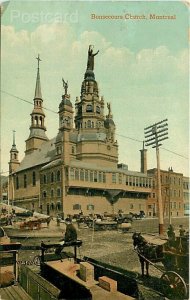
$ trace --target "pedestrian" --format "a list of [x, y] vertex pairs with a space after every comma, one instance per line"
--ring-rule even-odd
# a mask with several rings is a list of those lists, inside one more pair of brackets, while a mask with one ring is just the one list
[[170, 247], [174, 247], [175, 245], [175, 234], [173, 226], [170, 224], [168, 228], [168, 229], [167, 233]]
[[185, 235], [185, 228], [184, 230], [183, 225], [180, 225], [179, 227], [179, 231], [180, 237], [186, 236]]
[[77, 241], [77, 231], [75, 227], [72, 223], [71, 219], [67, 219], [67, 221], [65, 221], [66, 227], [65, 235], [63, 239], [63, 240], [60, 241], [60, 246], [56, 249], [55, 254], [60, 254], [62, 250], [64, 247], [63, 245], [68, 242], [73, 242]]
[[60, 218], [58, 214], [56, 219], [57, 223], [57, 226], [60, 226]]

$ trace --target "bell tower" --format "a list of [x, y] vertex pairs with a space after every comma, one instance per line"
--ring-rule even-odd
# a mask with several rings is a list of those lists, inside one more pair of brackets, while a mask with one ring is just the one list
[[25, 154], [29, 154], [38, 149], [43, 142], [48, 140], [48, 139], [45, 133], [46, 129], [44, 122], [45, 118], [45, 115], [43, 109], [43, 102], [41, 90], [40, 75], [40, 70], [39, 65], [41, 60], [39, 56], [39, 54], [37, 58], [38, 64], [37, 72], [36, 85], [34, 99], [34, 106], [33, 110], [31, 114], [31, 119], [30, 134], [27, 140], [26, 141], [26, 149]]
[[91, 44], [89, 47], [88, 54], [87, 67], [81, 87], [81, 91], [80, 102], [77, 96], [75, 106], [76, 113], [75, 118], [75, 126], [77, 130], [81, 131], [87, 131], [94, 132], [98, 129], [103, 129], [104, 125], [104, 101], [103, 97], [99, 98], [99, 91], [98, 84], [95, 79], [94, 68], [94, 57], [100, 52], [93, 53], [93, 47]]
[[104, 116], [104, 98], [99, 96], [99, 91], [98, 84], [95, 78], [94, 69], [94, 58], [99, 52], [93, 53], [94, 46], [90, 45], [88, 51], [87, 67], [84, 75], [84, 79], [81, 86], [81, 93], [80, 98], [76, 97], [75, 108], [75, 120], [74, 118], [75, 125], [78, 135], [77, 139], [76, 156], [77, 159], [96, 164], [101, 166], [116, 167], [118, 162], [118, 145], [115, 139], [115, 125], [113, 120], [113, 116], [111, 112], [111, 106], [108, 102], [108, 115]]
[[9, 174], [14, 173], [20, 164], [19, 160], [18, 159], [18, 154], [19, 152], [16, 147], [15, 140], [15, 132], [17, 131], [13, 130], [13, 142], [12, 147], [10, 151], [10, 155], [9, 168]]

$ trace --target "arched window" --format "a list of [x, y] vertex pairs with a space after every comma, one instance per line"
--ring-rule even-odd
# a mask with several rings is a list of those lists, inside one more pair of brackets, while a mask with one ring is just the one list
[[36, 175], [35, 171], [33, 171], [32, 176], [32, 182], [33, 186], [36, 186]]
[[44, 184], [48, 183], [47, 182], [47, 177], [45, 173], [43, 177]]
[[59, 169], [57, 172], [57, 181], [60, 182], [61, 178], [61, 173]]
[[93, 112], [93, 108], [91, 104], [88, 104], [86, 107], [86, 112]]
[[19, 189], [19, 177], [17, 175], [16, 180], [16, 189]]
[[40, 121], [40, 125], [42, 126], [43, 125], [43, 121], [41, 115], [39, 119]]
[[57, 190], [57, 197], [60, 197], [61, 195], [61, 189], [59, 187]]
[[54, 181], [54, 173], [52, 171], [51, 176], [51, 183], [55, 182]]
[[87, 128], [91, 128], [91, 121], [89, 119], [87, 122]]
[[61, 203], [59, 202], [57, 202], [56, 207], [57, 210], [61, 210]]
[[52, 210], [54, 210], [55, 206], [54, 207], [54, 203], [51, 203], [50, 208]]
[[14, 157], [14, 159], [17, 159], [17, 154], [15, 152]]
[[42, 197], [45, 198], [47, 197], [47, 195], [46, 191], [43, 191]]
[[35, 116], [35, 125], [38, 125], [38, 118], [39, 117]]
[[51, 193], [51, 198], [55, 197], [54, 196], [54, 190], [52, 188]]
[[28, 175], [24, 174], [24, 188], [28, 187], [27, 186], [27, 176]]

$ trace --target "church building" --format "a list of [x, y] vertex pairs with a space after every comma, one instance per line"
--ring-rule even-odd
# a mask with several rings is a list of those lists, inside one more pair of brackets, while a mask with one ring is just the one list
[[152, 187], [152, 176], [148, 176], [147, 173], [145, 149], [141, 150], [141, 172], [129, 171], [127, 165], [118, 164], [118, 144], [115, 136], [116, 128], [110, 102], [105, 103], [104, 98], [99, 95], [99, 89], [94, 72], [94, 60], [98, 52], [93, 53], [93, 46], [89, 46], [88, 53], [87, 65], [81, 87], [80, 97], [76, 97], [74, 104], [68, 91], [68, 82], [63, 81], [64, 92], [59, 105], [59, 126], [57, 135], [51, 141], [46, 134], [45, 117], [40, 79], [39, 56], [34, 100], [34, 106], [31, 115], [31, 122], [29, 135], [26, 141], [25, 155], [22, 161], [19, 161], [18, 152], [15, 141], [15, 136], [13, 136], [13, 144], [10, 151], [9, 174], [10, 189], [9, 194], [13, 204], [25, 208], [54, 216], [58, 214], [77, 214], [82, 210], [84, 215], [95, 213], [137, 213], [141, 210], [146, 211], [147, 199]]

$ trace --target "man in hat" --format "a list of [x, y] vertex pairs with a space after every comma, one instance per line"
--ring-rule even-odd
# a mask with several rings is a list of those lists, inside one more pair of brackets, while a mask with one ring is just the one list
[[66, 230], [64, 238], [60, 243], [60, 245], [55, 251], [56, 254], [60, 254], [61, 252], [64, 247], [62, 247], [65, 243], [70, 242], [78, 241], [77, 240], [77, 232], [75, 227], [72, 223], [71, 219], [67, 218], [65, 221], [66, 226]]

